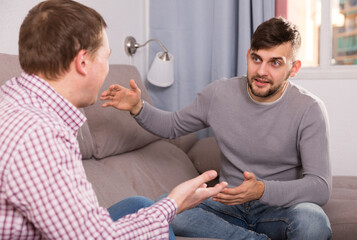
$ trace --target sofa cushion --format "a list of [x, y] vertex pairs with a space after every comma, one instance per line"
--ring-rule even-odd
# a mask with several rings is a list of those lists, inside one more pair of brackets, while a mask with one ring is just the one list
[[[120, 111], [111, 107], [105, 108], [102, 107], [103, 101], [99, 101], [99, 96], [98, 101], [94, 105], [84, 108], [85, 113], [88, 119], [88, 123], [92, 136], [94, 148], [94, 158], [101, 159], [110, 156], [127, 152], [140, 148], [160, 138], [148, 132], [138, 125], [131, 115], [126, 111]], [[131, 65], [110, 65], [109, 73], [99, 93], [99, 95], [111, 85], [116, 83], [129, 88], [129, 80], [134, 79], [139, 87], [142, 91], [142, 98], [151, 104], [152, 102], [141, 80], [140, 75], [135, 67]]]
[[135, 151], [105, 158], [99, 161], [117, 173], [121, 175], [126, 179], [125, 183], [119, 183], [124, 184], [131, 183], [135, 191], [139, 195], [148, 197], [154, 200], [163, 194], [171, 191], [174, 187], [183, 182], [194, 177], [198, 176], [198, 172], [194, 167], [191, 161], [183, 151], [174, 145], [164, 140], [158, 140], [142, 148]]
[[332, 228], [333, 235], [332, 239], [355, 239], [357, 234], [357, 176], [333, 176], [333, 184], [332, 193], [330, 198], [328, 202], [323, 208], [326, 213], [329, 217]]
[[343, 189], [352, 189], [357, 191], [357, 177], [355, 176], [334, 176], [333, 179], [333, 188], [336, 189], [336, 188]]
[[22, 71], [19, 61], [18, 57], [17, 55], [13, 55], [0, 53], [0, 86], [2, 85], [8, 80], [14, 77], [16, 77], [20, 75]]
[[164, 139], [171, 143], [175, 145], [185, 152], [186, 153], [190, 152], [189, 151], [198, 141], [197, 135], [193, 133], [185, 135], [184, 135], [174, 139]]
[[337, 239], [335, 240], [344, 239], [354, 239], [357, 235], [357, 217], [356, 213], [357, 205], [357, 201], [353, 200], [337, 199], [331, 198], [328, 202], [323, 208], [329, 218], [331, 224], [333, 235], [332, 239]]
[[98, 199], [100, 206], [107, 208], [111, 206], [121, 200], [125, 198], [138, 195], [133, 186], [120, 172], [113, 171], [111, 168], [96, 160], [88, 160], [82, 162], [87, 176], [88, 181], [91, 183], [94, 190]]
[[219, 174], [220, 170], [220, 155], [221, 153], [216, 141], [217, 140], [213, 137], [207, 137], [209, 138], [204, 138], [200, 140], [189, 150], [188, 155], [189, 157], [192, 161], [195, 167], [198, 171], [199, 173], [203, 173], [204, 172], [211, 169], [216, 170]]

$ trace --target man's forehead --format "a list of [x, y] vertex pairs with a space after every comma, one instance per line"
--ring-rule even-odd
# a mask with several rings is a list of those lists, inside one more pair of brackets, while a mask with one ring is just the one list
[[280, 54], [284, 53], [288, 53], [292, 52], [292, 46], [291, 42], [284, 42], [284, 43], [274, 46], [264, 48], [256, 49], [250, 49], [254, 52], [262, 52], [260, 51], [275, 53], [280, 53]]
[[279, 46], [273, 47], [268, 49], [250, 50], [250, 55], [259, 57], [260, 58], [264, 60], [278, 60], [280, 59], [286, 62], [291, 56], [291, 48], [288, 47], [290, 46], [280, 45]]
[[262, 51], [252, 51], [251, 50], [250, 55], [264, 59], [286, 59], [286, 56], [282, 55], [276, 54], [271, 53]]

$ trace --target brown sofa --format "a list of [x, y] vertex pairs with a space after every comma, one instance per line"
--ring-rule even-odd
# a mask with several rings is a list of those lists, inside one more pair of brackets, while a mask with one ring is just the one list
[[[83, 158], [83, 163], [88, 179], [92, 184], [97, 195], [101, 206], [108, 207], [124, 198], [137, 195], [145, 196], [154, 199], [169, 191], [178, 184], [197, 175], [202, 172], [209, 169], [215, 169], [219, 171], [219, 161], [220, 153], [214, 138], [206, 138], [198, 141], [195, 135], [191, 134], [171, 141], [161, 139], [143, 130], [127, 112], [122, 112], [109, 107], [105, 109], [101, 107], [102, 102], [98, 101], [95, 105], [82, 109], [88, 120], [78, 133], [78, 138]], [[356, 239], [357, 233], [357, 177], [341, 177], [333, 178], [334, 185], [331, 200], [323, 207], [331, 221], [333, 232], [333, 239]], [[105, 89], [110, 85], [116, 82], [127, 87], [129, 79], [135, 79], [142, 91], [142, 96], [146, 101], [151, 102], [150, 98], [143, 84], [136, 68], [130, 65], [111, 65], [108, 77], [101, 90]], [[18, 61], [17, 56], [4, 54], [0, 54], [0, 85], [13, 76], [18, 76], [21, 71]], [[177, 239], [189, 239], [179, 237]]]

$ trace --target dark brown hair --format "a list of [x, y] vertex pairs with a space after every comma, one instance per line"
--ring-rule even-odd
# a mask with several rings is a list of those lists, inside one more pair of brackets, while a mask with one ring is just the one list
[[301, 37], [299, 32], [297, 26], [293, 24], [285, 19], [281, 17], [274, 17], [260, 24], [254, 33], [252, 37], [251, 46], [251, 50], [269, 49], [270, 48], [283, 44], [287, 42], [291, 42], [294, 56], [295, 56], [301, 45]]
[[86, 49], [92, 57], [102, 43], [102, 36], [103, 28], [106, 28], [106, 23], [100, 14], [93, 9], [74, 1], [68, 0], [48, 0], [38, 4], [29, 11], [20, 28], [19, 41], [19, 58], [22, 69], [30, 74], [42, 74], [49, 79], [55, 79], [67, 71], [71, 63], [80, 50]]

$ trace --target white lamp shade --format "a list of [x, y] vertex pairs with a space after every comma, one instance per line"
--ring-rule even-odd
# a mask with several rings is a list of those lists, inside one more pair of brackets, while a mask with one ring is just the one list
[[147, 80], [152, 84], [156, 86], [163, 87], [168, 87], [172, 85], [174, 81], [174, 58], [172, 54], [168, 53], [169, 55], [170, 60], [168, 61], [161, 60], [160, 57], [163, 53], [164, 52], [160, 52], [158, 53], [157, 53], [149, 71], [147, 76]]

